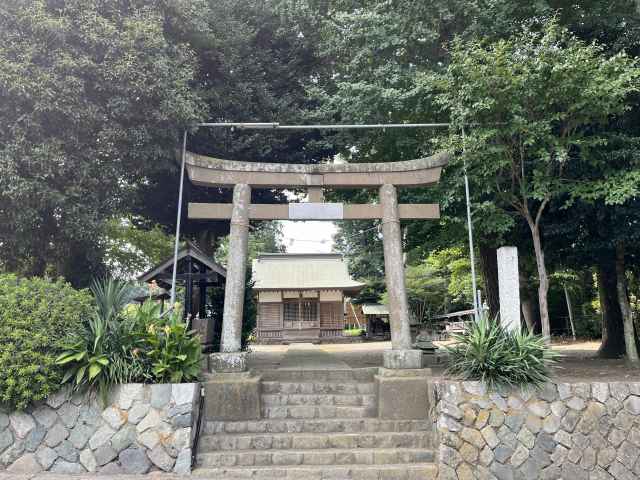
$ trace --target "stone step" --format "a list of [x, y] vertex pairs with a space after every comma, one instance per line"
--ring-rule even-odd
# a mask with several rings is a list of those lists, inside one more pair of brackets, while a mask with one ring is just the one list
[[198, 446], [198, 453], [219, 451], [238, 450], [295, 449], [351, 448], [432, 448], [434, 443], [432, 432], [415, 431], [413, 432], [334, 433], [309, 434], [297, 433], [263, 434], [225, 434], [205, 435], [200, 438]]
[[371, 382], [293, 382], [268, 381], [261, 381], [263, 394], [375, 394], [375, 384]]
[[263, 394], [261, 397], [263, 406], [309, 406], [313, 405], [322, 406], [375, 406], [376, 398], [373, 394], [362, 395], [356, 394]]
[[268, 419], [349, 419], [373, 417], [377, 414], [376, 409], [372, 406], [315, 406], [262, 406], [262, 418]]
[[327, 466], [267, 467], [226, 467], [209, 469], [199, 468], [194, 470], [192, 476], [199, 478], [227, 480], [246, 479], [268, 480], [285, 478], [291, 480], [398, 480], [435, 480], [437, 476], [437, 467], [432, 463], [416, 463], [413, 464], [375, 465], [337, 466]]
[[307, 465], [381, 465], [415, 463], [428, 463], [433, 462], [435, 456], [433, 450], [402, 448], [377, 449], [363, 448], [348, 449], [340, 448], [329, 448], [325, 449], [294, 449], [282, 450], [274, 449], [257, 451], [253, 450], [240, 450], [202, 453], [198, 454], [198, 466], [205, 468], [218, 467], [247, 466], [284, 466]]
[[303, 420], [281, 419], [267, 419], [248, 421], [208, 421], [203, 423], [202, 435], [224, 433], [336, 433], [387, 432], [400, 432], [423, 431], [430, 432], [434, 430], [432, 422], [425, 420], [382, 420], [375, 418], [368, 418], [364, 419], [307, 419]]
[[263, 381], [300, 382], [314, 383], [319, 382], [373, 382], [375, 376], [378, 372], [378, 368], [357, 368], [353, 369], [337, 369], [315, 370], [277, 369], [260, 370], [259, 374]]

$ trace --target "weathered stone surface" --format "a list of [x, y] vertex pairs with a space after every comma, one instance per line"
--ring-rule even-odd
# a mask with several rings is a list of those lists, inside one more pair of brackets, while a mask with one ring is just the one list
[[46, 428], [39, 424], [36, 424], [36, 428], [35, 428], [28, 433], [25, 439], [25, 450], [30, 452], [34, 452], [42, 442], [47, 432]]
[[136, 438], [136, 431], [135, 426], [131, 425], [126, 425], [117, 432], [111, 439], [111, 445], [116, 452], [120, 452], [135, 442]]
[[494, 429], [490, 426], [487, 426], [481, 430], [482, 437], [483, 437], [487, 445], [492, 449], [497, 447], [500, 441]]
[[576, 396], [569, 399], [566, 403], [567, 406], [571, 409], [579, 411], [585, 409], [586, 405], [585, 401], [581, 398]]
[[633, 395], [627, 398], [623, 403], [624, 407], [630, 414], [638, 416], [640, 415], [640, 397]]
[[[191, 421], [198, 406], [194, 396], [199, 391], [196, 384], [179, 385], [172, 396], [173, 385], [155, 387], [139, 384], [117, 387], [108, 397], [110, 403], [105, 407], [95, 395], [75, 394], [71, 397], [67, 388], [48, 398], [46, 402], [29, 408], [26, 412], [10, 412], [0, 409], [0, 471], [4, 468], [17, 475], [28, 470], [35, 472], [44, 470], [64, 475], [87, 472], [109, 473], [144, 472], [158, 468], [170, 471], [174, 468], [181, 473], [191, 473]], [[151, 408], [152, 390], [156, 391], [156, 403], [162, 406], [161, 410]], [[411, 425], [402, 426], [402, 431], [411, 431]], [[151, 453], [154, 449], [155, 466], [152, 467]], [[122, 468], [119, 453], [128, 466]], [[282, 444], [283, 449], [292, 447]], [[319, 429], [323, 422], [318, 422]]]
[[78, 424], [72, 429], [68, 439], [75, 448], [79, 450], [83, 449], [91, 437], [94, 432], [93, 428], [87, 425], [83, 424]]
[[175, 461], [163, 448], [160, 444], [159, 444], [147, 454], [152, 463], [162, 470], [168, 472], [172, 471]]
[[628, 384], [623, 382], [613, 382], [609, 384], [610, 395], [619, 401], [622, 402], [627, 398], [630, 393], [630, 390]]
[[593, 398], [598, 401], [604, 404], [608, 400], [609, 396], [609, 384], [602, 382], [594, 382], [591, 386], [591, 390]]
[[129, 410], [132, 406], [134, 401], [144, 399], [144, 385], [137, 383], [131, 383], [129, 384], [120, 385], [116, 390], [115, 405], [121, 410]]
[[138, 433], [141, 433], [151, 428], [155, 428], [162, 423], [162, 419], [157, 409], [150, 409], [148, 413], [143, 420], [138, 423], [136, 428]]
[[499, 428], [500, 427], [504, 424], [505, 420], [505, 415], [501, 410], [493, 409], [491, 412], [489, 419], [489, 425], [495, 428]]
[[108, 444], [99, 447], [93, 452], [96, 462], [98, 466], [102, 466], [110, 462], [116, 458], [119, 454]]
[[517, 411], [515, 412], [509, 412], [506, 416], [504, 424], [513, 432], [518, 432], [524, 423], [527, 416], [523, 413]]
[[640, 455], [640, 450], [638, 447], [627, 441], [624, 441], [620, 446], [617, 453], [617, 460], [629, 469], [632, 469], [636, 461]]
[[35, 454], [29, 453], [24, 455], [19, 458], [7, 468], [7, 471], [14, 474], [24, 474], [37, 473], [42, 471], [42, 467], [37, 460]]
[[460, 454], [456, 449], [446, 446], [441, 445], [439, 449], [439, 460], [441, 464], [447, 465], [455, 469], [463, 460]]
[[55, 449], [55, 450], [59, 457], [69, 462], [74, 463], [78, 461], [79, 453], [68, 440], [63, 440]]
[[36, 427], [35, 421], [29, 414], [22, 412], [14, 412], [9, 415], [10, 425], [15, 435], [19, 438], [25, 438], [30, 431]]
[[607, 467], [615, 460], [617, 453], [615, 449], [611, 447], [607, 447], [602, 449], [597, 452], [597, 464], [605, 469]]
[[[487, 475], [502, 478], [592, 480], [640, 478], [640, 394], [640, 383], [615, 382], [611, 383], [596, 382], [575, 384], [567, 383], [552, 387], [515, 393], [491, 392], [479, 395], [473, 384], [450, 396], [454, 401], [448, 400], [447, 411], [456, 412], [453, 425], [449, 425], [441, 412], [438, 418], [438, 427], [442, 441], [447, 444], [448, 453], [439, 456], [441, 466], [447, 461], [448, 474], [473, 478], [483, 478]], [[495, 405], [507, 397], [505, 412]], [[478, 431], [482, 437], [482, 444], [477, 437]]]
[[90, 449], [85, 449], [80, 453], [79, 458], [80, 462], [85, 469], [89, 472], [96, 472], [98, 465], [93, 453]]
[[0, 453], [6, 449], [4, 448], [6, 448], [13, 443], [13, 435], [10, 429], [6, 428], [4, 430], [0, 430]]
[[69, 431], [62, 424], [58, 422], [49, 430], [44, 439], [44, 443], [50, 447], [54, 447], [61, 443], [61, 442], [69, 437]]
[[57, 459], [51, 468], [50, 471], [54, 473], [67, 474], [79, 474], [85, 471], [83, 467], [78, 463], [67, 462], [67, 461], [61, 459]]
[[43, 470], [48, 470], [53, 464], [58, 457], [57, 452], [53, 449], [49, 447], [42, 445], [35, 453], [36, 458]]
[[149, 412], [150, 406], [148, 403], [138, 403], [131, 408], [128, 412], [128, 422], [131, 424], [137, 425], [147, 414]]
[[117, 432], [107, 425], [104, 425], [96, 431], [92, 436], [89, 441], [89, 445], [92, 450], [94, 450], [108, 443], [113, 436]]
[[[34, 410], [33, 416], [37, 422], [46, 428], [53, 426], [57, 419], [57, 415], [56, 411], [49, 407], [45, 405], [41, 407]], [[0, 418], [2, 415], [0, 413]], [[0, 429], [2, 426], [0, 424]]]
[[514, 471], [511, 465], [504, 465], [495, 461], [490, 467], [491, 472], [493, 473], [498, 480], [514, 480]]
[[529, 431], [526, 427], [523, 427], [517, 436], [518, 441], [528, 449], [533, 449], [535, 442], [535, 437], [533, 433]]
[[540, 400], [536, 400], [530, 402], [527, 406], [528, 410], [533, 414], [541, 418], [546, 417], [550, 412], [550, 407], [547, 401]]
[[70, 398], [70, 391], [68, 387], [63, 387], [57, 392], [49, 396], [46, 400], [46, 404], [50, 406], [51, 408], [55, 409], [59, 408], [62, 404]]
[[460, 455], [464, 461], [470, 463], [474, 463], [478, 460], [479, 452], [477, 448], [469, 443], [465, 442], [459, 451]]
[[102, 412], [102, 417], [107, 424], [113, 429], [116, 430], [120, 428], [126, 421], [126, 416], [124, 412], [113, 406], [110, 406]]
[[494, 453], [491, 447], [487, 446], [485, 446], [485, 448], [480, 452], [479, 456], [479, 460], [481, 464], [485, 466], [489, 466], [494, 459], [495, 457]]
[[478, 448], [483, 448], [485, 444], [485, 441], [481, 433], [476, 430], [466, 427], [461, 431], [461, 438], [466, 441], [470, 443]]
[[199, 388], [199, 384], [193, 383], [189, 383], [185, 384], [173, 384], [171, 392], [171, 400], [175, 405], [189, 404], [193, 403], [197, 397], [197, 393]]
[[191, 472], [191, 453], [192, 453], [191, 449], [183, 449], [180, 453], [176, 459], [176, 461], [174, 465], [173, 472], [179, 474], [187, 474]]
[[163, 408], [168, 405], [171, 399], [171, 384], [159, 384], [157, 385], [151, 385], [151, 399], [150, 403], [152, 408], [159, 409]]
[[[139, 448], [130, 448], [122, 451], [119, 455], [119, 461], [125, 473], [132, 474], [143, 474], [148, 472], [151, 466], [151, 463], [145, 451]], [[184, 473], [190, 473], [190, 464], [189, 466], [189, 472]]]
[[147, 430], [142, 434], [138, 436], [138, 441], [148, 449], [150, 450], [154, 448], [160, 441], [160, 437], [158, 432], [154, 430]]
[[80, 412], [80, 407], [70, 402], [66, 402], [58, 408], [57, 413], [61, 420], [64, 425], [68, 428], [74, 427], [78, 419]]

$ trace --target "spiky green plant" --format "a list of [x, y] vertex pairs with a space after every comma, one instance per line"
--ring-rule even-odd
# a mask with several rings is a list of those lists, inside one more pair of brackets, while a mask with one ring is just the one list
[[510, 387], [540, 386], [550, 379], [550, 369], [559, 355], [548, 347], [542, 337], [529, 333], [516, 333], [508, 331], [496, 320], [492, 320], [485, 316], [481, 316], [478, 321], [472, 323], [464, 333], [452, 335], [453, 345], [446, 347], [450, 356], [450, 363], [447, 373], [465, 380], [478, 380], [486, 384], [489, 388]]

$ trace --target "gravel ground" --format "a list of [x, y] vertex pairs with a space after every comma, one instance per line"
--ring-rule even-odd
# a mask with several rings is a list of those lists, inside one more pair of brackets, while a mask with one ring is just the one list
[[[596, 381], [600, 378], [604, 381], [618, 381], [640, 379], [640, 370], [628, 366], [623, 359], [601, 359], [596, 356], [600, 343], [592, 341], [577, 342], [558, 342], [553, 344], [554, 350], [558, 351], [562, 356], [554, 370], [554, 378], [565, 381], [579, 381], [583, 380]], [[342, 361], [354, 368], [382, 366], [382, 355], [384, 351], [391, 348], [391, 342], [366, 342], [364, 343], [334, 344], [319, 345], [322, 350], [335, 356], [337, 360]], [[255, 345], [251, 347], [250, 366], [255, 370], [278, 368], [289, 346], [283, 345]], [[446, 355], [438, 355], [437, 358], [428, 357], [434, 376], [442, 376], [446, 367]], [[447, 342], [434, 342], [440, 346], [446, 345]]]

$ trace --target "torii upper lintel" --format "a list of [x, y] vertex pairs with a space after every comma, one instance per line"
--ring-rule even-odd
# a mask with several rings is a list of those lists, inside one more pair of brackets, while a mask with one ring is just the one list
[[407, 187], [413, 187], [430, 185], [438, 182], [442, 168], [448, 163], [449, 155], [443, 152], [429, 157], [406, 161], [373, 163], [333, 164], [296, 164], [230, 161], [186, 152], [186, 167], [190, 180], [196, 185], [207, 186], [229, 187], [239, 184], [246, 184], [257, 188], [318, 187], [345, 188], [376, 187], [386, 184]]

